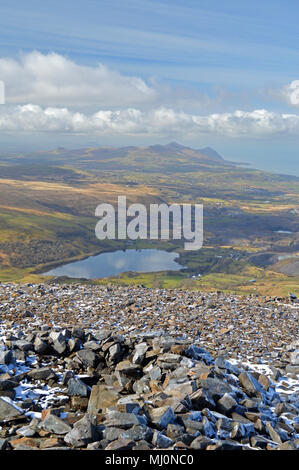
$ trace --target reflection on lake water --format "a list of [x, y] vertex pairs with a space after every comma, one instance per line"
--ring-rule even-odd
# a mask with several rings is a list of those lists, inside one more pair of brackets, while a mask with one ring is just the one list
[[179, 254], [160, 250], [152, 249], [135, 250], [119, 250], [114, 252], [104, 253], [58, 267], [42, 274], [54, 276], [67, 276], [73, 278], [84, 278], [89, 279], [102, 278], [112, 276], [116, 276], [124, 272], [130, 271], [137, 272], [153, 272], [171, 270], [173, 271], [183, 269], [183, 267], [175, 261]]

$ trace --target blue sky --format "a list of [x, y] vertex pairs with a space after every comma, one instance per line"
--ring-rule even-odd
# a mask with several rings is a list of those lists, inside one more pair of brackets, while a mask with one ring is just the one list
[[[232, 0], [163, 0], [87, 0], [41, 1], [0, 0], [0, 79], [6, 84], [6, 106], [0, 105], [0, 148], [11, 148], [24, 140], [28, 146], [50, 145], [53, 140], [60, 144], [74, 145], [91, 142], [120, 145], [129, 143], [136, 144], [174, 140], [194, 146], [210, 145], [229, 158], [244, 160], [279, 171], [288, 163], [288, 172], [299, 172], [298, 155], [299, 119], [298, 115], [299, 93], [299, 78], [298, 23], [299, 3], [293, 0], [236, 1]], [[63, 108], [68, 110], [69, 127], [61, 127]], [[45, 113], [49, 107], [56, 108], [56, 113]], [[25, 116], [30, 125], [25, 125], [20, 118]], [[128, 108], [137, 111], [128, 117]], [[265, 110], [264, 115], [258, 114], [255, 110]], [[18, 104], [26, 108], [15, 110]], [[80, 80], [84, 81], [78, 93]], [[95, 116], [98, 111], [107, 113]], [[168, 112], [160, 113], [161, 107]], [[31, 105], [39, 108], [27, 108]]]
[[100, 61], [110, 65], [125, 73], [134, 73], [145, 77], [156, 74], [164, 80], [182, 81], [193, 86], [230, 85], [237, 88], [263, 86], [267, 83], [282, 83], [293, 80], [297, 71], [298, 49], [298, 21], [299, 5], [293, 0], [233, 1], [229, 0], [187, 1], [176, 0], [160, 1], [129, 0], [65, 1], [2, 0], [0, 24], [1, 37], [0, 56], [17, 56], [20, 51], [29, 52], [35, 48], [44, 53], [54, 51], [66, 55], [81, 63], [94, 65]]

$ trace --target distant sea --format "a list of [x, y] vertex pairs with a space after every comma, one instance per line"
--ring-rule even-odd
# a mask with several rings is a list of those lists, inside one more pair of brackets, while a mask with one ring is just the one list
[[230, 158], [229, 160], [233, 162], [235, 161], [244, 164], [240, 165], [244, 168], [255, 169], [263, 170], [269, 172], [286, 175], [291, 175], [299, 177], [299, 156], [291, 160], [290, 156], [280, 159], [276, 159], [278, 160], [272, 158], [270, 163], [268, 159], [256, 158], [252, 158], [249, 162], [248, 158], [243, 161], [239, 158], [234, 159]]
[[280, 174], [298, 176], [299, 178], [299, 139], [288, 142], [282, 139], [271, 142], [260, 141], [250, 142], [244, 142], [240, 146], [240, 141], [232, 146], [232, 143], [222, 142], [218, 144], [214, 143], [214, 148], [222, 155], [225, 160], [248, 163], [248, 168], [254, 168]]

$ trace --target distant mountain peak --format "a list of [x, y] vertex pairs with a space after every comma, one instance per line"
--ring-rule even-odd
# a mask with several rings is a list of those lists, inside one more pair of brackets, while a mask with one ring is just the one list
[[182, 145], [175, 141], [173, 141], [167, 144], [160, 144], [150, 145], [148, 148], [152, 151], [163, 154], [170, 152], [174, 154], [181, 154], [193, 152], [192, 153], [198, 154], [199, 157], [203, 158], [203, 157], [215, 163], [216, 162], [220, 163], [225, 162], [224, 158], [215, 150], [208, 146], [201, 149], [197, 149], [193, 147]]
[[208, 146], [201, 149], [195, 149], [191, 147], [179, 144], [179, 143], [174, 141], [167, 144], [166, 143], [165, 147], [178, 150], [190, 149], [195, 150], [206, 156], [215, 160], [223, 160], [223, 158], [217, 151], [212, 148]]
[[223, 161], [224, 160], [223, 158], [217, 151], [210, 147], [204, 147], [206, 148], [199, 149], [197, 150], [201, 153], [206, 156], [210, 157], [210, 158]]
[[166, 145], [166, 147], [174, 148], [179, 149], [183, 149], [190, 148], [173, 141]]

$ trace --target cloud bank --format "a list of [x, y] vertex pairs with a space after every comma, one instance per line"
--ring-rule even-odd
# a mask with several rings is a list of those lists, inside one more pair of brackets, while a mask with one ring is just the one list
[[187, 136], [194, 137], [206, 134], [234, 137], [260, 137], [280, 134], [291, 135], [299, 135], [299, 116], [292, 114], [281, 114], [261, 109], [250, 112], [239, 110], [232, 113], [227, 113], [203, 115], [190, 114], [163, 107], [146, 111], [134, 108], [130, 108], [115, 110], [103, 110], [90, 114], [72, 111], [66, 108], [49, 107], [45, 108], [37, 105], [30, 104], [21, 106], [0, 106], [0, 131], [16, 133], [39, 133], [43, 132], [52, 133], [68, 133], [98, 135], [107, 136], [127, 135], [132, 136], [142, 135], [149, 136]]

